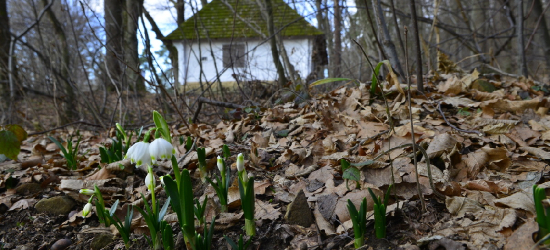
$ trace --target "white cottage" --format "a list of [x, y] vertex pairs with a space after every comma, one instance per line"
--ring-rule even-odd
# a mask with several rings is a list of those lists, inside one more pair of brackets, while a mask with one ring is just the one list
[[[270, 43], [265, 38], [268, 34], [266, 22], [256, 0], [213, 0], [165, 38], [172, 41], [178, 52], [179, 71], [178, 79], [181, 84], [190, 84], [205, 80], [210, 82], [215, 81], [218, 75], [221, 82], [249, 81], [253, 80], [268, 81], [273, 81], [279, 78], [273, 62]], [[323, 32], [313, 26], [282, 0], [272, 0], [275, 31], [282, 29], [279, 34], [282, 40], [290, 62], [294, 67], [296, 73], [304, 79], [314, 72], [318, 71], [322, 65], [326, 65], [327, 58]]]

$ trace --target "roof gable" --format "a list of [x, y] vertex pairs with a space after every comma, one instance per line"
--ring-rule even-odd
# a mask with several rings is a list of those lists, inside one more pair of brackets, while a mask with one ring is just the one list
[[[201, 39], [208, 38], [212, 39], [225, 38], [245, 38], [262, 37], [257, 31], [267, 35], [267, 26], [261, 14], [260, 8], [254, 0], [213, 0], [193, 16], [188, 19], [164, 39], [172, 40], [197, 39], [197, 30]], [[313, 26], [282, 0], [272, 0], [275, 30], [285, 27], [280, 34], [283, 36], [305, 36], [320, 35], [324, 33]], [[234, 15], [233, 10], [236, 11], [238, 16]], [[226, 4], [226, 3], [232, 7], [232, 11]], [[245, 20], [247, 23], [243, 22], [241, 19]]]

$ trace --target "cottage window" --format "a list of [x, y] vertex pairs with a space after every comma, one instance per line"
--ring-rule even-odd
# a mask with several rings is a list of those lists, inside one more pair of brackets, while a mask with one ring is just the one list
[[229, 68], [232, 67], [240, 68], [244, 68], [246, 63], [245, 49], [245, 45], [243, 44], [225, 44], [227, 45], [222, 45], [223, 55], [223, 67]]

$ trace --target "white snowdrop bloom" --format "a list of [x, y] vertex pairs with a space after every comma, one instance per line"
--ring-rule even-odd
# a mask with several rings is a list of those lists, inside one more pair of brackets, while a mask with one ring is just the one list
[[146, 177], [145, 179], [145, 183], [147, 187], [150, 192], [154, 192], [154, 189], [156, 185], [156, 182], [154, 177], [152, 173], [153, 172], [149, 172]]
[[156, 138], [151, 144], [149, 148], [149, 152], [153, 165], [159, 159], [170, 159], [175, 151], [171, 143], [166, 140], [162, 138]]
[[217, 166], [220, 172], [223, 172], [223, 167], [224, 169], [223, 165], [223, 161], [221, 157], [219, 155], [217, 158]]
[[136, 167], [143, 166], [141, 165], [150, 166], [151, 164], [151, 159], [149, 151], [150, 143], [142, 142], [137, 142], [129, 148], [128, 152], [126, 156], [126, 157], [130, 159], [132, 163], [136, 163]]
[[162, 187], [163, 186], [165, 186], [164, 180], [163, 180], [165, 176], [163, 176], [159, 177]]
[[243, 171], [244, 169], [244, 157], [242, 153], [239, 153], [238, 157], [237, 158], [237, 168], [239, 172]]
[[85, 217], [89, 216], [87, 215], [90, 214], [92, 208], [92, 204], [88, 202], [84, 207], [82, 212], [82, 216]]
[[86, 195], [91, 195], [95, 194], [95, 191], [90, 189], [80, 189], [79, 193]]

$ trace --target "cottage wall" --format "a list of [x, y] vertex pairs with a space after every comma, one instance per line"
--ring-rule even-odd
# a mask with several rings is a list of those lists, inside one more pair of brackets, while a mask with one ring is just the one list
[[[202, 41], [200, 45], [195, 41], [176, 42], [175, 45], [178, 50], [179, 56], [180, 73], [179, 78], [180, 82], [184, 84], [193, 84], [198, 82], [202, 78], [203, 83], [215, 81], [219, 72], [221, 82], [235, 82], [235, 77], [238, 77], [240, 81], [256, 80], [267, 81], [273, 81], [277, 79], [277, 73], [272, 59], [270, 43], [268, 42], [260, 44], [263, 40], [258, 39], [248, 40], [240, 40], [218, 39], [211, 42], [211, 46], [207, 41]], [[284, 39], [283, 43], [288, 54], [290, 62], [294, 65], [296, 71], [304, 80], [311, 71], [311, 59], [312, 43], [311, 38], [300, 38]], [[239, 68], [235, 67], [229, 68], [224, 68], [223, 63], [223, 52], [222, 48], [224, 44], [244, 44], [247, 52], [245, 59], [245, 68]], [[202, 64], [202, 73], [201, 70], [201, 62]]]

